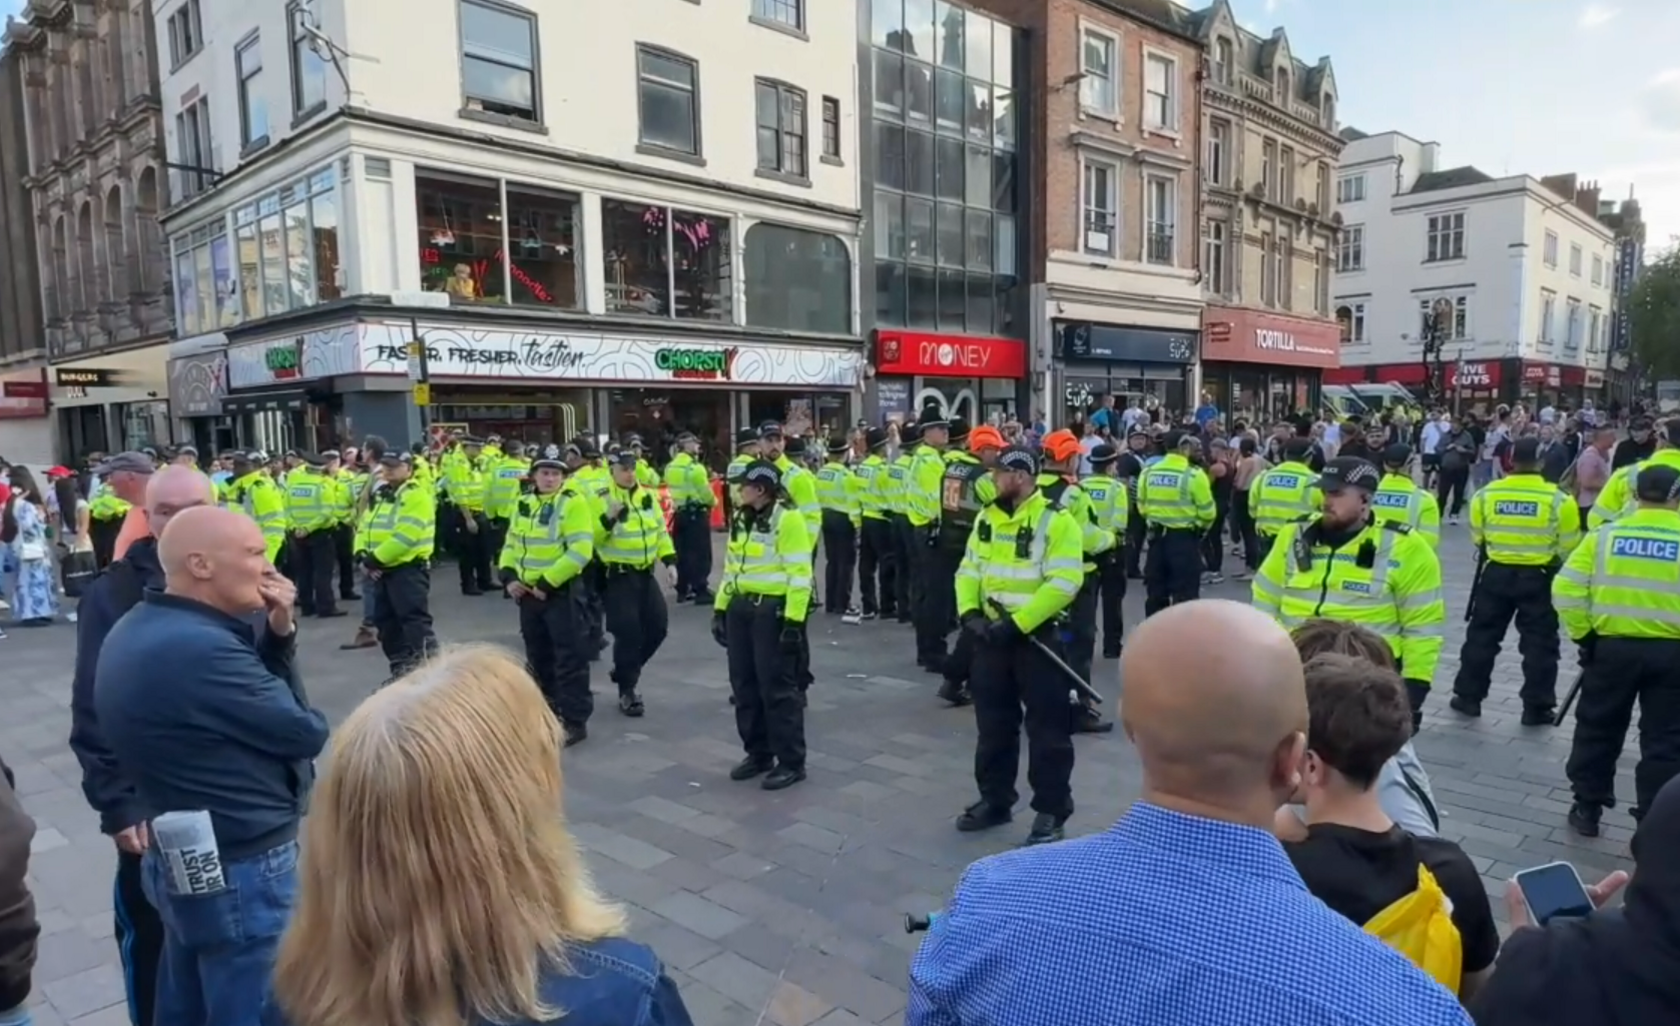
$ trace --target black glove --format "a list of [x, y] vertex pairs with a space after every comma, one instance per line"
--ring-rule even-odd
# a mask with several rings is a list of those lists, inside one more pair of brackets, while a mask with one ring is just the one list
[[962, 627], [978, 639], [983, 639], [987, 632], [989, 622], [983, 614], [977, 611], [971, 611], [963, 616], [961, 620]]
[[362, 559], [362, 564], [365, 569], [372, 571], [380, 571], [385, 568], [370, 554], [363, 554]]
[[801, 649], [804, 635], [801, 625], [792, 621], [785, 621], [780, 636], [780, 647], [783, 653], [790, 655], [797, 654]]
[[1015, 622], [1012, 616], [1005, 616], [997, 620], [989, 622], [986, 628], [985, 641], [993, 646], [1002, 647], [1013, 645], [1023, 637], [1023, 633]]
[[1590, 632], [1577, 642], [1578, 652], [1578, 662], [1581, 667], [1588, 667], [1594, 663], [1596, 656], [1596, 645], [1598, 638], [1596, 633]]
[[725, 612], [715, 610], [711, 622], [711, 635], [718, 645], [722, 647], [727, 647], [727, 633]]

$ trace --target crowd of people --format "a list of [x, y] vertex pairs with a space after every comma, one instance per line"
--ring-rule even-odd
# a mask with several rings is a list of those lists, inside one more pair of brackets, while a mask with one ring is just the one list
[[[741, 434], [723, 479], [724, 561], [714, 583], [711, 564], [714, 485], [688, 435], [661, 469], [635, 438], [526, 449], [514, 439], [455, 437], [439, 452], [393, 452], [377, 437], [347, 452], [227, 453], [207, 477], [191, 449], [101, 460], [79, 529], [104, 572], [82, 591], [72, 703], [84, 791], [118, 850], [116, 928], [136, 1026], [280, 1026], [688, 1023], [688, 1011], [655, 952], [628, 939], [622, 911], [595, 890], [564, 823], [561, 749], [586, 740], [593, 704], [589, 665], [608, 650], [621, 716], [646, 715], [639, 675], [666, 637], [667, 594], [711, 612], [711, 635], [725, 651], [743, 757], [727, 776], [777, 790], [804, 780], [810, 616], [904, 621], [941, 700], [975, 709], [975, 801], [955, 818], [959, 831], [992, 829], [1013, 819], [1023, 735], [1033, 821], [1022, 849], [971, 866], [911, 966], [907, 1026], [995, 1023], [1575, 1023], [1594, 986], [1620, 986], [1601, 1021], [1630, 1024], [1677, 1012], [1670, 873], [1648, 869], [1680, 858], [1679, 724], [1645, 723], [1636, 789], [1638, 872], [1623, 911], [1527, 925], [1517, 898], [1505, 953], [1475, 866], [1449, 839], [1414, 747], [1441, 650], [1440, 494], [1428, 491], [1459, 428], [1435, 416], [1308, 426], [1131, 423], [1120, 445], [1103, 439], [1109, 418], [1014, 437], [926, 409], [910, 423], [807, 443], [770, 422]], [[1548, 477], [1546, 425], [1497, 410], [1476, 450], [1491, 461], [1468, 518], [1482, 560], [1452, 710], [1475, 716], [1487, 692], [1469, 651], [1497, 644], [1513, 615], [1523, 636], [1525, 725], [1554, 720], [1559, 621], [1588, 667], [1571, 770], [1576, 831], [1595, 834], [1634, 701], [1659, 702], [1680, 644], [1680, 558], [1648, 566], [1647, 535], [1680, 532], [1680, 422], [1633, 428], [1640, 451], [1587, 502], [1559, 488], [1585, 451]], [[1077, 733], [1104, 731], [1097, 642], [1127, 683], [1120, 716], [1144, 768], [1144, 795], [1111, 831], [1064, 844]], [[334, 619], [350, 601], [368, 603], [351, 646], [381, 645], [390, 675], [331, 736], [297, 669], [300, 618]], [[22, 878], [30, 825], [0, 789], [0, 1026], [23, 1022], [35, 931]], [[475, 646], [439, 652], [430, 624], [430, 568], [453, 558], [463, 595], [506, 595], [516, 605], [525, 659]], [[1251, 606], [1201, 600], [1227, 545], [1227, 521], [1254, 585]], [[1132, 579], [1144, 581], [1146, 620], [1128, 631], [1119, 603]], [[1627, 882], [1613, 875], [1590, 892], [1601, 905]]]

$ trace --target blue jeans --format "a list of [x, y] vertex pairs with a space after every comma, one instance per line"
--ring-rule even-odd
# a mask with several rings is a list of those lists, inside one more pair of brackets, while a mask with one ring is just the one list
[[362, 625], [369, 627], [373, 626], [375, 615], [375, 598], [376, 586], [368, 577], [366, 567], [358, 567], [357, 574], [360, 579], [360, 585], [362, 609]]
[[286, 925], [296, 896], [298, 847], [295, 840], [253, 857], [223, 864], [226, 889], [211, 895], [173, 895], [170, 877], [162, 856], [155, 851], [145, 854], [143, 881], [147, 897], [159, 911], [166, 933], [158, 979], [156, 1022], [173, 1026], [258, 1026], [268, 991], [280, 936]]

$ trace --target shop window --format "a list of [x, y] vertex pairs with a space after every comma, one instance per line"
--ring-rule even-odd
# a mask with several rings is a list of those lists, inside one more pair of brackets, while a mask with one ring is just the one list
[[282, 191], [288, 309], [297, 309], [314, 305], [316, 301], [315, 278], [309, 224], [309, 201], [305, 190], [301, 186]]
[[278, 195], [266, 197], [258, 205], [259, 220], [258, 224], [263, 303], [261, 317], [285, 312], [289, 302], [289, 288], [286, 280], [283, 231]]
[[425, 170], [416, 173], [416, 182], [423, 290], [448, 293], [452, 303], [506, 300], [502, 247], [504, 224], [502, 216], [500, 188], [496, 182]]
[[574, 197], [510, 185], [507, 191], [510, 242], [512, 302], [519, 305], [533, 305], [564, 309], [578, 309], [582, 306], [579, 269], [577, 259], [578, 203]]
[[330, 180], [332, 172], [323, 172], [327, 180], [323, 188], [319, 174], [311, 187], [315, 193], [310, 199], [310, 227], [313, 243], [312, 247], [315, 291], [319, 302], [341, 299], [344, 293], [340, 260], [337, 198], [331, 188]]
[[771, 224], [756, 224], [747, 230], [744, 241], [745, 322], [751, 326], [849, 335], [851, 328], [851, 265], [845, 246], [838, 236]]
[[729, 322], [733, 316], [732, 252], [729, 219], [667, 207], [607, 199], [602, 200], [602, 229], [608, 313]]

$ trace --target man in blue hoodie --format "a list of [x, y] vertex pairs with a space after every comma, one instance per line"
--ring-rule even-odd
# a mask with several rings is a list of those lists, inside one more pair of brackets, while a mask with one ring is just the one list
[[[297, 590], [271, 566], [261, 528], [241, 512], [209, 507], [184, 510], [172, 519], [157, 544], [165, 591], [149, 593], [111, 630], [95, 676], [94, 706], [106, 740], [148, 817], [153, 840], [142, 858], [142, 882], [165, 927], [155, 1017], [167, 1026], [256, 1026], [279, 940], [295, 895], [298, 828], [313, 779], [313, 760], [324, 747], [328, 732], [325, 716], [309, 706], [295, 671], [296, 630], [292, 609]], [[251, 621], [264, 616], [266, 632]]]
[[145, 811], [105, 740], [93, 704], [93, 686], [102, 648], [113, 625], [150, 590], [162, 591], [165, 577], [158, 561], [156, 537], [174, 515], [186, 509], [214, 504], [212, 481], [192, 467], [171, 466], [153, 475], [146, 486], [144, 511], [152, 535], [135, 541], [124, 555], [91, 584], [79, 603], [70, 744], [83, 768], [83, 793], [100, 818], [102, 831], [113, 838], [119, 855], [113, 898], [115, 933], [125, 977], [132, 1026], [151, 1026], [163, 932], [162, 921], [142, 891], [141, 857], [149, 843]]

